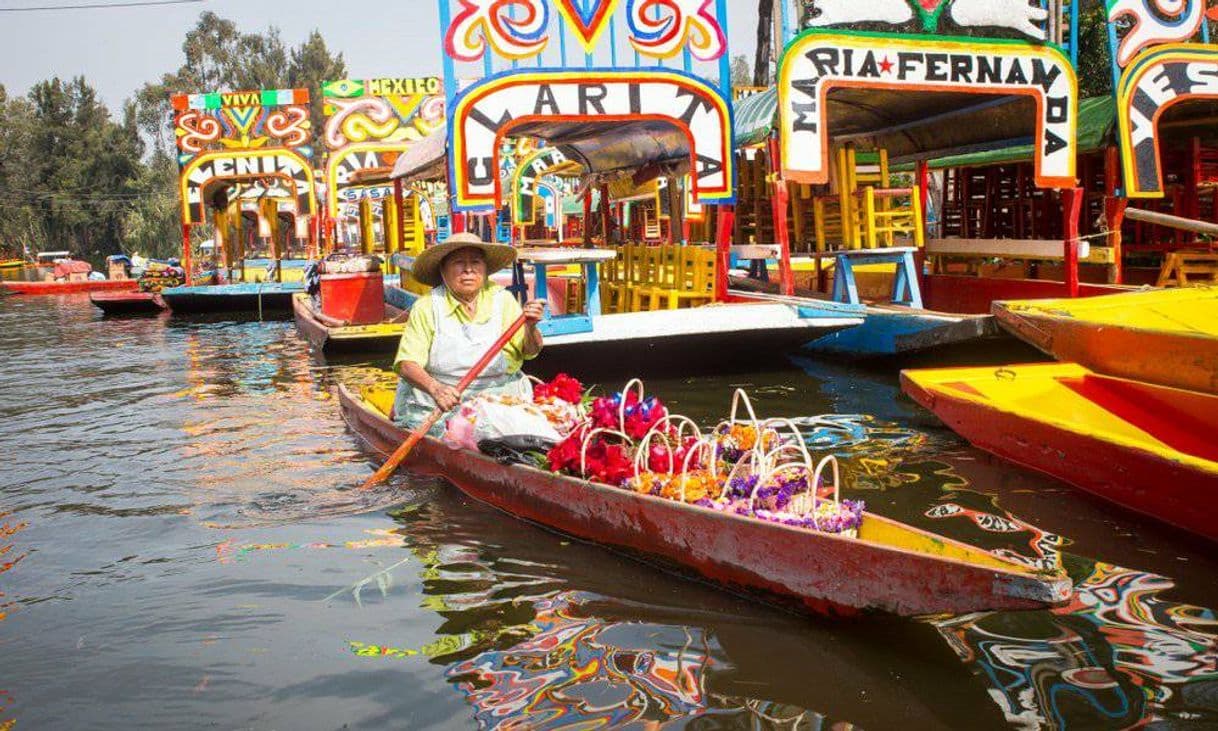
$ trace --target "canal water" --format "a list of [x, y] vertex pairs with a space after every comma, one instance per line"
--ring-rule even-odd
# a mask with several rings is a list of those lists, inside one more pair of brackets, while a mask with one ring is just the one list
[[763, 414], [799, 417], [834, 414], [819, 448], [843, 456], [848, 497], [865, 499], [869, 509], [1039, 565], [1064, 565], [1078, 586], [1075, 601], [1057, 610], [927, 618], [836, 621], [788, 614], [523, 523], [467, 499], [445, 482], [399, 475], [382, 491], [355, 489], [378, 463], [344, 427], [335, 398], [336, 383], [375, 380], [384, 362], [328, 364], [312, 358], [290, 322], [230, 322], [168, 318], [103, 320], [84, 296], [0, 298], [0, 728], [131, 728], [586, 728], [597, 726], [724, 728], [1108, 728], [1154, 723], [1173, 728], [1218, 726], [1218, 559], [1210, 548], [970, 448], [900, 393], [894, 363], [868, 367], [807, 359], [763, 363], [749, 376], [662, 380], [647, 385], [677, 410], [709, 423], [725, 416], [732, 388], [745, 387]]

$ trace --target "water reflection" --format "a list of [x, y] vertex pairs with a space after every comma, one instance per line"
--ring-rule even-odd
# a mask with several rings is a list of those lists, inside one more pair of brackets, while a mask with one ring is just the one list
[[[843, 623], [789, 615], [591, 546], [561, 538], [470, 501], [447, 483], [398, 474], [391, 489], [364, 493], [355, 489], [381, 457], [364, 452], [342, 423], [331, 394], [335, 379], [361, 384], [385, 377], [377, 369], [312, 362], [289, 323], [101, 319], [83, 296], [0, 300], [0, 358], [5, 364], [0, 411], [0, 476], [7, 514], [0, 519], [0, 658], [0, 731], [16, 717], [33, 727], [181, 726], [312, 728], [416, 725], [556, 727], [601, 724], [750, 728], [956, 728], [1218, 724], [1214, 571], [1212, 546], [1197, 550], [1049, 481], [980, 456], [900, 397], [892, 373], [829, 363], [736, 377], [660, 381], [649, 386], [702, 423], [721, 419], [736, 385], [755, 393], [759, 413], [803, 418], [814, 450], [843, 457], [847, 498], [863, 498], [874, 511], [1043, 568], [1061, 565], [1082, 588], [1074, 603], [1058, 611], [998, 613], [912, 622], [869, 618]], [[388, 502], [407, 506], [384, 517]]]
[[1010, 724], [1023, 728], [1082, 726], [1133, 727], [1159, 722], [1218, 725], [1218, 624], [1213, 610], [1169, 601], [1159, 596], [1174, 585], [1164, 577], [1096, 562], [1069, 606], [1049, 612], [1015, 615], [1003, 613], [968, 615], [934, 623], [965, 662], [981, 670], [990, 685], [990, 694]]
[[[15, 541], [13, 536], [26, 528], [28, 524], [13, 518], [10, 512], [0, 511], [0, 575], [7, 573], [11, 570], [26, 557], [27, 553], [15, 551]], [[5, 593], [0, 587], [0, 621], [4, 620], [15, 606], [15, 602], [7, 598]]]

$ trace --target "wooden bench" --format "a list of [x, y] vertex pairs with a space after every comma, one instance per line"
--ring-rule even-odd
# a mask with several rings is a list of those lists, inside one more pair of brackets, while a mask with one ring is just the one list
[[[1178, 251], [1167, 253], [1156, 283], [1156, 287], [1185, 287], [1201, 284], [1218, 284], [1218, 253], [1204, 252]], [[1192, 279], [1195, 274], [1198, 278]]]
[[837, 252], [832, 297], [834, 301], [857, 305], [861, 302], [853, 269], [854, 265], [875, 264], [896, 264], [895, 274], [891, 296], [891, 303], [922, 310], [923, 304], [917, 272], [917, 265], [914, 255], [920, 250], [916, 247], [891, 247], [893, 248], [853, 250]]
[[[939, 238], [926, 240], [925, 255], [970, 258], [997, 258], [1044, 261], [1061, 261], [1065, 259], [1064, 245], [1062, 241], [1027, 239], [990, 239]], [[1116, 262], [1112, 247], [1090, 246], [1086, 240], [1080, 240], [1079, 245], [1079, 259], [1080, 263], [1111, 264]]]

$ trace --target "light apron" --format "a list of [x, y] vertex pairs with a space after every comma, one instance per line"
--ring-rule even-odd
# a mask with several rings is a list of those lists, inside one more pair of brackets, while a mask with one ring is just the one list
[[[455, 386], [462, 379], [502, 334], [502, 301], [504, 292], [498, 291], [494, 294], [491, 316], [486, 323], [461, 323], [449, 309], [446, 289], [441, 286], [432, 289], [431, 296], [435, 326], [435, 332], [429, 353], [426, 372], [445, 385]], [[501, 350], [462, 395], [464, 400], [485, 392], [517, 396], [528, 402], [533, 401], [531, 384], [522, 372], [509, 373], [507, 357]], [[436, 403], [429, 394], [399, 378], [394, 407], [395, 423], [410, 428], [417, 426], [436, 408]], [[433, 436], [442, 436], [450, 411], [428, 433]]]

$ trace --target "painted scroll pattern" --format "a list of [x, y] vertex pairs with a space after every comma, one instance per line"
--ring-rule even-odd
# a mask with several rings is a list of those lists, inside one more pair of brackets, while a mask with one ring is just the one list
[[1117, 23], [1123, 20], [1130, 22], [1132, 26], [1121, 38], [1114, 52], [1119, 67], [1126, 67], [1141, 50], [1157, 44], [1187, 41], [1197, 34], [1205, 16], [1205, 0], [1107, 0], [1107, 18], [1110, 23]]
[[[289, 197], [294, 198], [296, 212], [303, 214], [313, 213], [316, 203], [313, 195], [312, 150], [311, 143], [313, 131], [308, 104], [309, 94], [307, 88], [171, 95], [170, 101], [175, 113], [174, 124], [179, 166], [179, 186], [183, 223], [203, 223], [207, 198], [216, 182], [227, 181], [230, 186], [253, 184], [265, 189], [291, 187]], [[240, 195], [234, 186], [229, 195]]]
[[357, 184], [357, 175], [363, 171], [389, 168], [410, 146], [445, 126], [445, 106], [440, 80], [433, 77], [359, 80], [349, 79], [326, 82], [323, 86], [325, 122], [321, 138], [327, 150], [326, 179], [328, 190], [333, 191], [327, 204], [331, 217], [339, 215], [339, 204], [362, 197], [348, 189]]
[[304, 157], [311, 157], [312, 130], [308, 107], [309, 93], [304, 89], [198, 94], [176, 94], [171, 97], [171, 105], [175, 112], [174, 123], [179, 165], [184, 168], [192, 159], [205, 152], [213, 150], [241, 151], [280, 148], [292, 149]]
[[[482, 59], [489, 51], [505, 59], [518, 60], [536, 57], [550, 47], [552, 35], [564, 32], [550, 23], [556, 17], [586, 54], [591, 54], [600, 46], [622, 4], [620, 0], [455, 0], [452, 20], [444, 35], [445, 52], [455, 60], [470, 62]], [[627, 0], [624, 13], [630, 45], [642, 55], [660, 59], [674, 58], [686, 49], [699, 61], [713, 61], [723, 56], [727, 47], [726, 35], [716, 0]]]
[[[486, 53], [488, 43], [498, 55], [511, 59], [528, 58], [542, 52], [548, 44], [549, 7], [543, 0], [458, 0], [459, 11], [454, 18], [445, 36], [445, 50], [452, 58], [464, 61], [477, 61]], [[513, 18], [514, 14], [520, 14], [522, 19]]]
[[701, 61], [712, 61], [721, 57], [728, 45], [722, 28], [714, 14], [714, 0], [628, 0], [627, 11], [631, 44], [640, 54], [661, 59], [674, 57], [688, 45], [692, 56]]
[[1009, 30], [1037, 40], [1047, 39], [1046, 22], [1049, 15], [1037, 0], [804, 0], [804, 25], [808, 27], [822, 27], [845, 28], [861, 25], [904, 26], [916, 23], [916, 32], [931, 34], [940, 32], [942, 20], [945, 15], [958, 27], [964, 29], [988, 28]]

